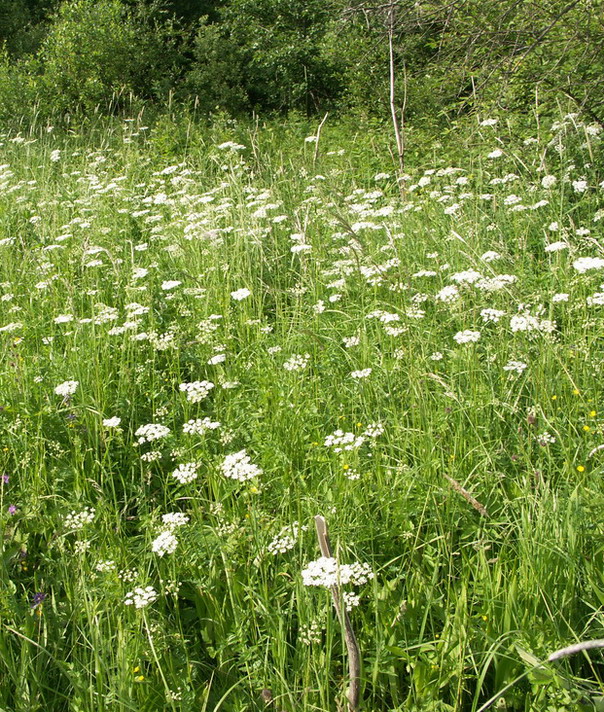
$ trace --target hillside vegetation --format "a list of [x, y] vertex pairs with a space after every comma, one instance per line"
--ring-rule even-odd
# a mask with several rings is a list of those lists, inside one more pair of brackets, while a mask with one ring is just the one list
[[[538, 665], [559, 647], [604, 636], [601, 311], [604, 307], [602, 131], [571, 113], [522, 134], [503, 118], [477, 117], [450, 131], [447, 144], [432, 144], [434, 154], [395, 181], [386, 131], [327, 121], [320, 136], [301, 120], [266, 124], [159, 122], [150, 128], [130, 118], [78, 134], [42, 129], [1, 136], [0, 216], [2, 386], [0, 656], [0, 708], [16, 712], [150, 710], [331, 710], [343, 704], [348, 672], [343, 638], [327, 586], [340, 578], [361, 652], [362, 710], [473, 711], [520, 676], [497, 703], [499, 710], [599, 710], [602, 704], [602, 668], [599, 650]], [[326, 517], [337, 561], [320, 559], [312, 518]]]
[[3, 0], [0, 11], [0, 712], [604, 712], [604, 449], [602, 313], [604, 306], [604, 17], [601, 0], [64, 0]]

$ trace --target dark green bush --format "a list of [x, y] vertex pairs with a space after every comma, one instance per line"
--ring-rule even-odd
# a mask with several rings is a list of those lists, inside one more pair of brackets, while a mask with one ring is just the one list
[[180, 62], [178, 29], [169, 21], [158, 23], [142, 10], [128, 8], [118, 0], [76, 0], [61, 5], [42, 47], [40, 54], [44, 69], [41, 85], [42, 91], [50, 105], [57, 111], [72, 111], [76, 109], [88, 112], [99, 106], [104, 109], [119, 106], [119, 97], [131, 95], [144, 99], [157, 99], [166, 96], [172, 87]]
[[220, 110], [238, 113], [249, 107], [243, 85], [242, 54], [218, 24], [207, 24], [207, 18], [202, 18], [193, 41], [191, 66], [181, 87], [181, 95], [192, 98], [203, 114]]

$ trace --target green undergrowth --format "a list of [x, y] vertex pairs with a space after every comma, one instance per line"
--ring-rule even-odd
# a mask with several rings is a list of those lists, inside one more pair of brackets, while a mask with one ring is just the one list
[[44, 126], [0, 136], [0, 446], [0, 564], [0, 710], [8, 712], [203, 710], [336, 710], [343, 704], [348, 674], [346, 647], [327, 587], [329, 563], [319, 561], [313, 517], [325, 516], [339, 565], [357, 565], [351, 584], [342, 585], [361, 652], [361, 710], [472, 712], [519, 677], [492, 709], [559, 712], [602, 709], [602, 663], [598, 650], [540, 665], [556, 648], [604, 636], [602, 340], [604, 297], [602, 132], [573, 114], [535, 123], [472, 117], [434, 138], [427, 130], [410, 130], [406, 174], [393, 169], [389, 126], [327, 120], [317, 140], [317, 125], [302, 119], [251, 124], [136, 119], [59, 132]]

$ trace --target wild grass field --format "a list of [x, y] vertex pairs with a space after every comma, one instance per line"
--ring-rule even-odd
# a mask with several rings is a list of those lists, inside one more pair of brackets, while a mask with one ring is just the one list
[[[521, 130], [502, 117], [476, 117], [416, 151], [404, 177], [394, 172], [388, 129], [326, 123], [318, 141], [312, 125], [162, 122], [146, 127], [140, 118], [65, 133], [45, 126], [0, 136], [1, 471], [0, 706], [1, 712], [308, 711], [344, 710], [349, 660], [328, 585], [339, 581], [361, 652], [361, 711], [476, 712], [509, 684], [488, 709], [540, 712], [604, 710], [604, 670], [599, 649], [546, 661], [555, 649], [604, 636], [604, 410], [603, 402], [604, 154], [601, 128], [569, 114], [533, 122]], [[335, 558], [320, 559], [314, 516], [326, 517]]]

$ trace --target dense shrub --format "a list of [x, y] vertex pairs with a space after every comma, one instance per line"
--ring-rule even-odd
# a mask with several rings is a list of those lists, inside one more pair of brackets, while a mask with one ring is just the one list
[[336, 62], [324, 52], [324, 38], [333, 17], [333, 4], [324, 0], [232, 0], [224, 7], [224, 24], [232, 40], [240, 49], [244, 63], [243, 83], [252, 107], [273, 110], [299, 109], [308, 112], [320, 110], [337, 100], [341, 91], [341, 84]]
[[115, 97], [129, 94], [146, 99], [165, 96], [170, 89], [179, 64], [178, 31], [172, 22], [156, 23], [145, 12], [129, 9], [117, 0], [78, 0], [62, 4], [42, 47], [40, 55], [44, 66], [42, 85], [43, 91], [56, 110], [72, 110], [76, 108], [88, 111], [99, 105], [104, 107], [115, 106]]
[[3, 123], [12, 122], [31, 117], [35, 111], [35, 107], [38, 87], [36, 82], [39, 69], [39, 62], [34, 58], [28, 58], [15, 62], [11, 62], [7, 52], [0, 50], [0, 119]]
[[207, 18], [202, 18], [192, 44], [192, 59], [191, 66], [181, 87], [181, 96], [193, 98], [197, 106], [206, 114], [218, 110], [237, 112], [248, 107], [247, 98], [243, 86], [242, 54], [218, 24], [208, 24]]

